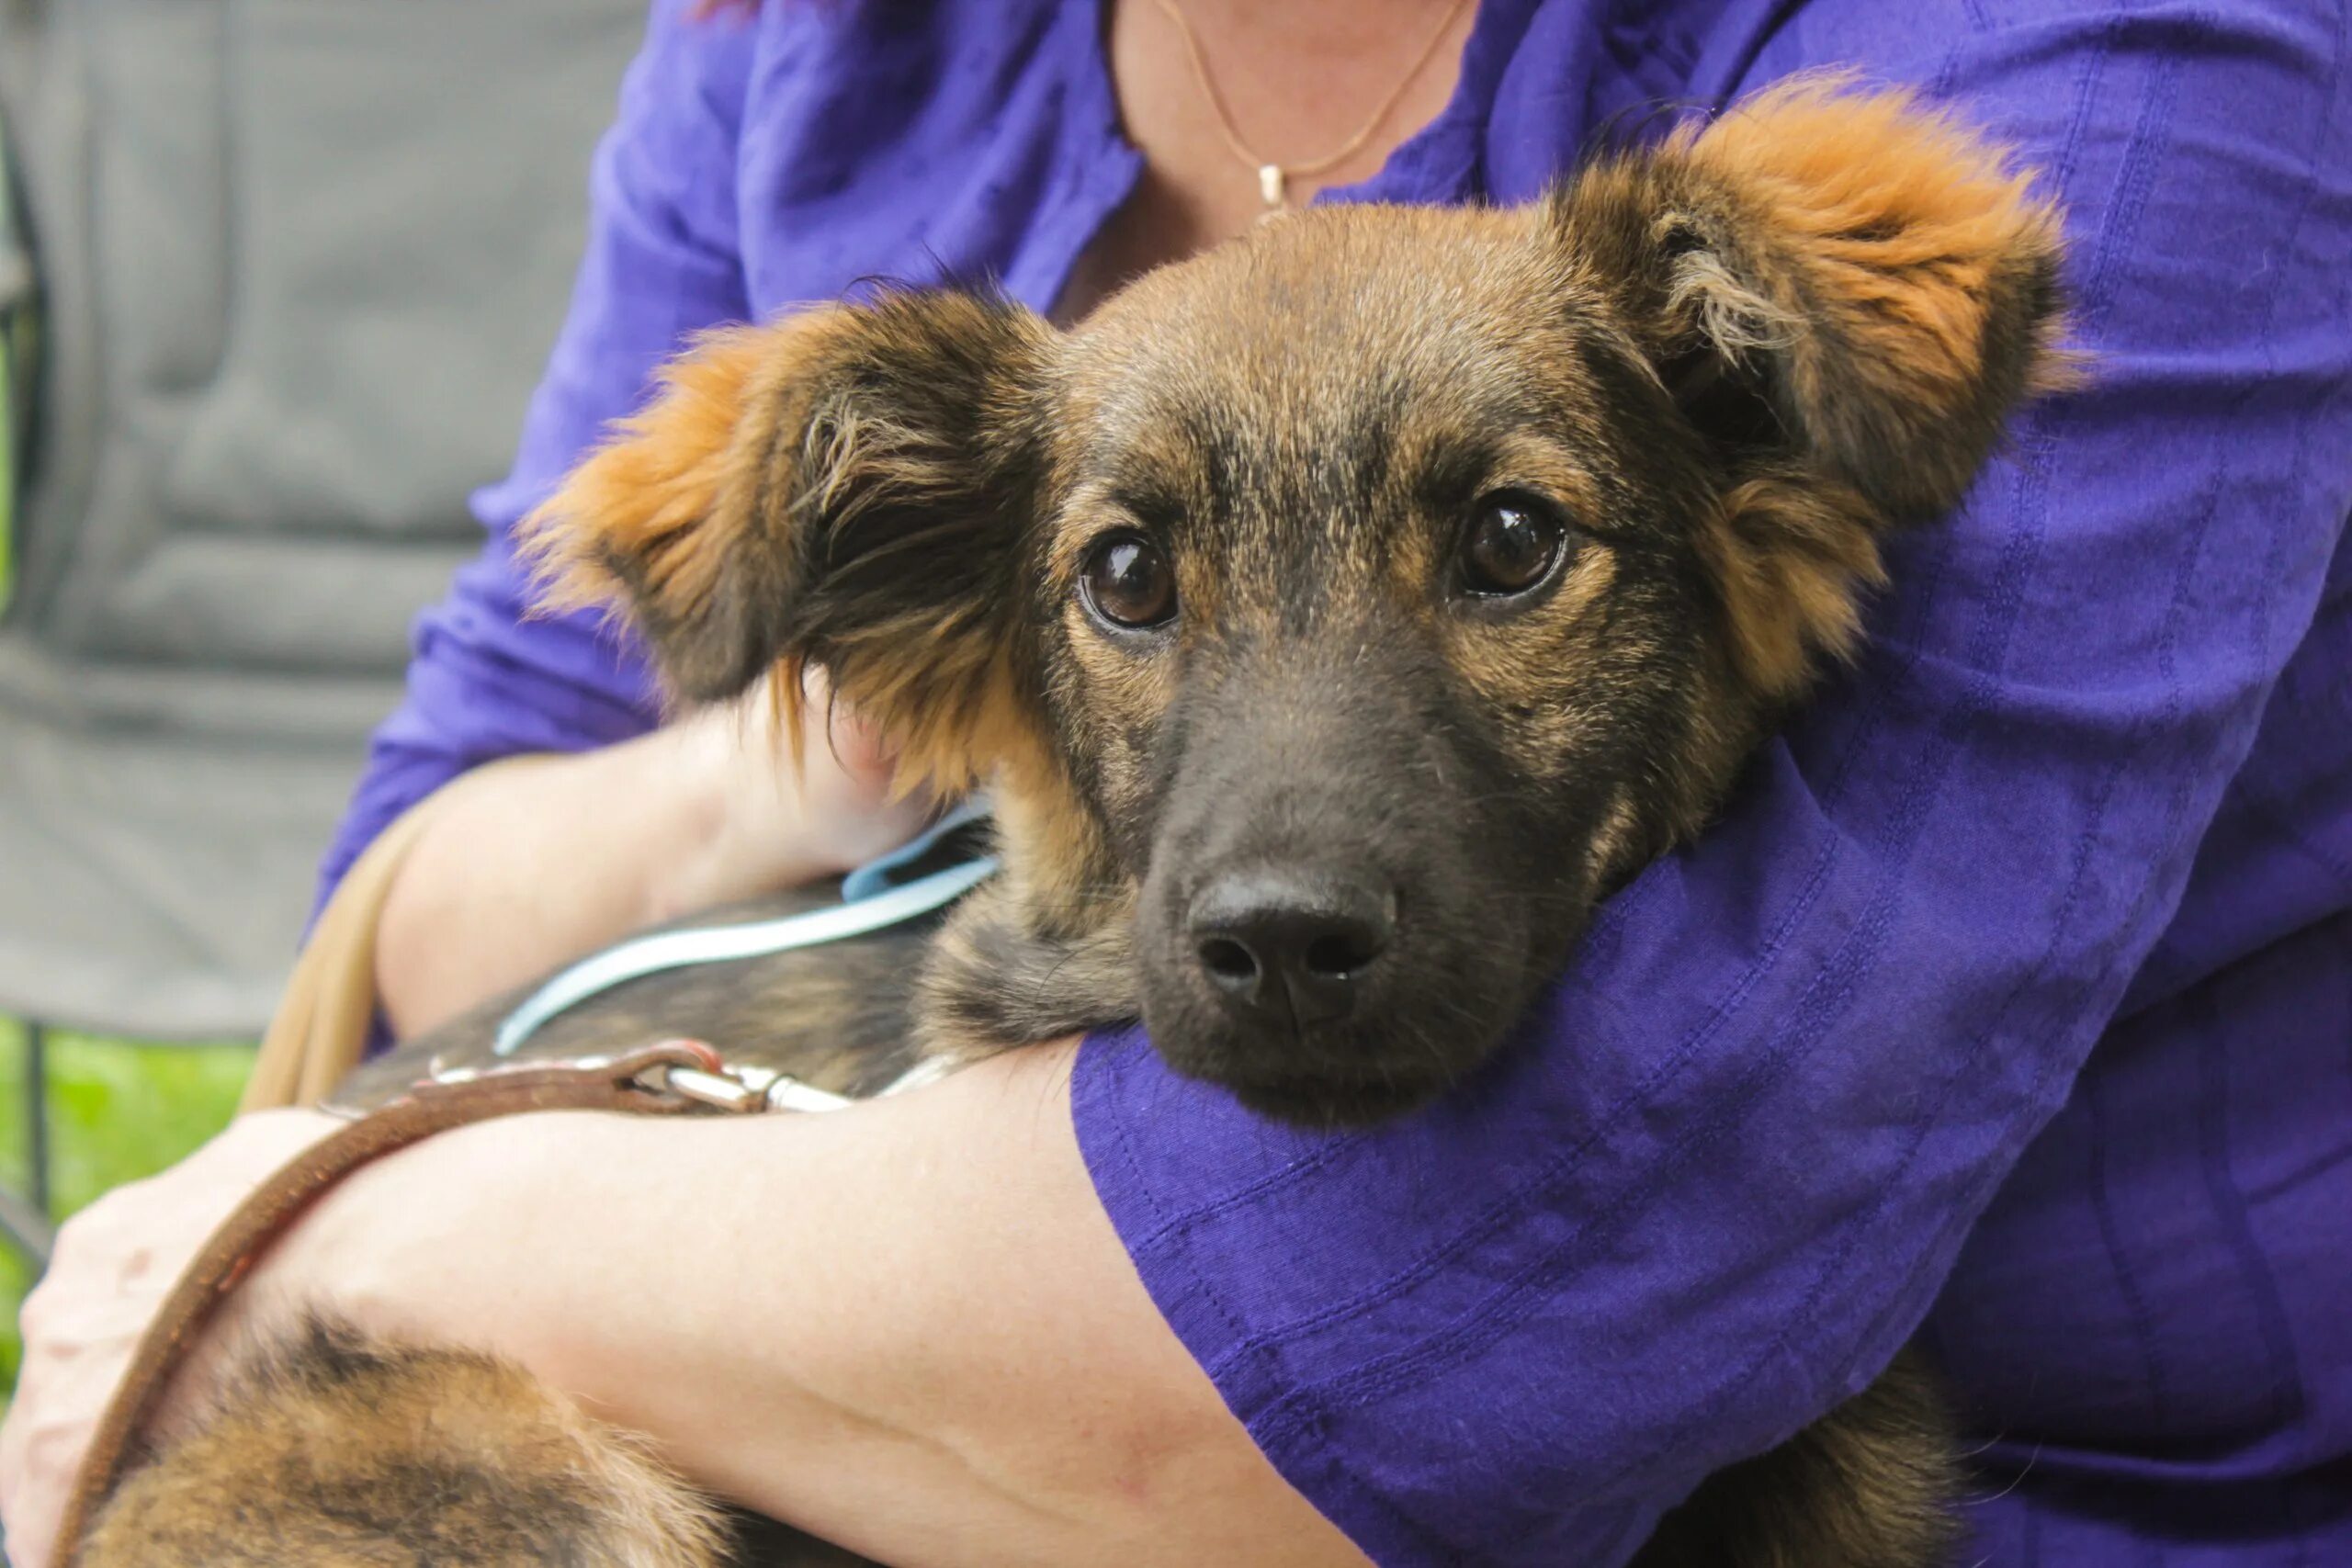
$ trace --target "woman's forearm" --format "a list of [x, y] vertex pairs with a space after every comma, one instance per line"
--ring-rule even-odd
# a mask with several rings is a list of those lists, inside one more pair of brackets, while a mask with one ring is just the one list
[[707, 711], [634, 740], [514, 771], [465, 778], [403, 859], [385, 898], [376, 942], [378, 991], [397, 1034], [411, 1035], [645, 925], [839, 873], [901, 841], [921, 825], [923, 803], [888, 800], [889, 764], [870, 735], [816, 700], [797, 771], [763, 687], [732, 706]]
[[600, 750], [548, 760], [530, 769], [460, 780], [455, 795], [411, 848], [387, 894], [377, 937], [377, 979], [385, 1011], [399, 1034], [420, 1033], [479, 1001], [660, 917], [682, 879], [707, 864], [720, 812], [715, 773], [690, 765], [701, 742], [688, 728], [673, 728]]
[[824, 1116], [694, 1122], [582, 1116], [526, 1118], [446, 1135], [355, 1179], [295, 1235], [265, 1272], [285, 1290], [325, 1295], [378, 1331], [481, 1344], [517, 1358], [620, 1425], [650, 1433], [680, 1468], [714, 1489], [895, 1563], [1361, 1564], [1356, 1551], [1273, 1472], [1158, 1314], [1095, 1200], [1069, 1119], [1069, 1048], [1046, 1048], [989, 1062], [923, 1092]]

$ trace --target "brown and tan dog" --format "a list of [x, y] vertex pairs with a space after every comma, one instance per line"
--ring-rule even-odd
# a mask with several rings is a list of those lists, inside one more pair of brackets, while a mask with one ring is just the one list
[[[960, 292], [898, 294], [715, 336], [666, 371], [663, 395], [579, 469], [533, 524], [562, 597], [625, 605], [684, 699], [719, 699], [812, 666], [902, 746], [909, 768], [939, 788], [989, 785], [1006, 872], [933, 928], [632, 986], [550, 1024], [533, 1049], [554, 1054], [683, 1032], [849, 1091], [888, 1081], [918, 1052], [1000, 1049], [1139, 1014], [1169, 1064], [1283, 1119], [1357, 1122], [1408, 1111], [1477, 1068], [1571, 952], [1597, 902], [1708, 819], [1752, 750], [1855, 637], [1886, 532], [1955, 505], [2022, 399], [2062, 379], [2057, 220], [1987, 147], [1906, 100], [1817, 81], [1785, 85], [1657, 147], [1597, 162], [1534, 207], [1504, 210], [1317, 209], [1138, 280], [1068, 334], [1007, 301]], [[640, 1456], [515, 1371], [459, 1354], [371, 1347], [324, 1329], [294, 1345], [122, 1486], [82, 1560], [96, 1568], [193, 1562], [698, 1563], [820, 1561], [815, 1546], [722, 1547], [707, 1513]], [[1893, 1568], [1937, 1561], [1953, 1474], [1932, 1396], [1905, 1366], [1775, 1452], [1719, 1474], [1668, 1518], [1640, 1563]], [[373, 1070], [386, 1086], [424, 1053], [481, 1056], [501, 1003]]]

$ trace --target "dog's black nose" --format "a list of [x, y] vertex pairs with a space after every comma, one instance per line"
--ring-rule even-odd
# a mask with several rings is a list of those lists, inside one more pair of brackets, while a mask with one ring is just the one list
[[1395, 899], [1385, 890], [1355, 877], [1260, 867], [1215, 878], [1195, 897], [1189, 910], [1187, 930], [1204, 976], [1231, 1004], [1267, 1021], [1302, 1027], [1340, 1019], [1351, 1010], [1366, 975], [1388, 945], [1395, 932]]

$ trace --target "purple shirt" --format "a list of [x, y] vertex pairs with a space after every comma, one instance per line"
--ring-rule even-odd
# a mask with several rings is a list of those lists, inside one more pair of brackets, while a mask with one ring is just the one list
[[[1166, 1316], [1282, 1472], [1382, 1563], [1615, 1563], [1703, 1472], [1775, 1442], [1863, 1383], [1921, 1325], [1982, 1442], [1970, 1563], [2352, 1563], [2352, 151], [2345, 8], [2327, 0], [2076, 5], [2050, 0], [1488, 0], [1450, 107], [1348, 199], [1525, 199], [1609, 124], [1639, 123], [1659, 103], [1714, 105], [1798, 69], [1837, 63], [1922, 86], [2017, 145], [2067, 206], [2082, 338], [2099, 356], [2095, 389], [2030, 412], [1961, 515], [1903, 542], [1868, 654], [1758, 765], [1721, 824], [1621, 894], [1514, 1047], [1444, 1104], [1378, 1132], [1320, 1137], [1268, 1125], [1164, 1070], [1133, 1031], [1089, 1042], [1074, 1083], [1078, 1128], [1102, 1198]], [[575, 299], [507, 480], [476, 498], [490, 545], [419, 626], [409, 699], [382, 729], [328, 877], [397, 811], [484, 758], [615, 741], [655, 722], [643, 660], [582, 620], [527, 619], [508, 530], [689, 331], [841, 294], [860, 277], [997, 278], [1043, 310], [1138, 169], [1120, 133], [1091, 5], [786, 5], [698, 23], [664, 0], [594, 166], [595, 219]]]

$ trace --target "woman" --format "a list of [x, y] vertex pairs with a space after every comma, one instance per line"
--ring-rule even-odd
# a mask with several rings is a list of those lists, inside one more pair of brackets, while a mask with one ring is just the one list
[[[486, 757], [543, 750], [578, 756], [480, 787], [438, 819], [395, 886], [379, 963], [393, 1023], [408, 1031], [650, 917], [834, 869], [908, 828], [880, 806], [870, 750], [788, 794], [729, 715], [656, 729], [640, 663], [582, 623], [527, 621], [508, 530], [687, 332], [890, 276], [982, 275], [1068, 320], [1131, 272], [1238, 231], [1269, 195], [1437, 201], [1527, 198], [1607, 125], [1830, 64], [1921, 85], [2015, 145], [2067, 207], [2091, 389], [2033, 415], [1964, 513], [1905, 547], [1862, 666], [1759, 765], [1725, 821], [1619, 897], [1521, 1049], [1431, 1111], [1373, 1134], [1319, 1138], [1272, 1128], [1164, 1072], [1131, 1033], [1025, 1053], [841, 1116], [696, 1127], [548, 1116], [442, 1137], [353, 1179], [272, 1256], [247, 1306], [322, 1296], [371, 1327], [492, 1345], [558, 1381], [720, 1491], [897, 1562], [1618, 1562], [1702, 1473], [1768, 1446], [1859, 1387], [1921, 1326], [1984, 1438], [1972, 1562], [2352, 1561], [2351, 1083], [2342, 969], [2352, 938], [2352, 570], [2339, 545], [2352, 494], [2352, 160], [2342, 8], [2315, 0], [2080, 13], [2051, 0], [1889, 6], [1873, 0], [1490, 0], [1472, 15], [1439, 3], [1184, 0], [995, 6], [793, 6], [698, 17], [664, 0], [599, 159], [588, 260], [511, 480], [480, 498], [492, 543], [422, 631], [410, 700], [386, 728], [329, 875], [386, 819]], [[273, 1114], [78, 1220], [27, 1316], [28, 1365], [0, 1461], [18, 1568], [40, 1568], [62, 1478], [135, 1331], [191, 1237], [317, 1125]]]

